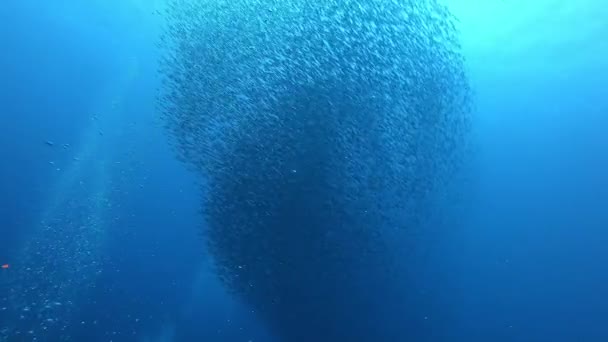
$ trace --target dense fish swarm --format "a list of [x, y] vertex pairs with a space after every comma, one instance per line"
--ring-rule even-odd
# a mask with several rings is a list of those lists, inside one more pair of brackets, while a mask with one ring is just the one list
[[444, 6], [432, 0], [172, 0], [168, 8], [162, 45], [164, 56], [161, 68], [164, 84], [159, 103], [179, 157], [202, 174], [205, 180], [205, 236], [223, 282], [270, 322], [277, 334], [286, 341], [366, 341], [386, 337], [370, 324], [357, 324], [380, 307], [365, 295], [366, 278], [393, 272], [386, 244], [390, 230], [414, 230], [421, 226], [427, 212], [461, 163], [469, 124], [469, 92], [453, 18]]

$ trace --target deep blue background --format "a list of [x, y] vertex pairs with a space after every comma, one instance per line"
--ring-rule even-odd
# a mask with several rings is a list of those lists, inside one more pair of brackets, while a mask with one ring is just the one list
[[[607, 25], [600, 19], [608, 17], [602, 1], [583, 1], [568, 5], [550, 0], [533, 3], [500, 1], [476, 8], [467, 0], [449, 0], [461, 20], [464, 48], [475, 96], [473, 179], [469, 185], [472, 212], [453, 213], [462, 228], [443, 232], [431, 241], [423, 240], [425, 255], [412, 261], [412, 273], [420, 275], [407, 285], [420, 291], [411, 312], [419, 341], [608, 341], [608, 135], [608, 62]], [[162, 2], [91, 2], [86, 4], [68, 0], [48, 3], [27, 0], [3, 2], [0, 14], [0, 263], [20, 264], [16, 256], [39, 227], [39, 222], [65, 171], [91, 135], [102, 134], [101, 149], [114, 163], [110, 170], [112, 208], [107, 211], [106, 240], [101, 248], [105, 263], [96, 289], [85, 294], [94, 300], [80, 310], [79, 319], [98, 324], [72, 330], [75, 340], [208, 341], [269, 341], [256, 317], [224, 292], [210, 271], [201, 237], [200, 194], [196, 178], [174, 159], [155, 109], [157, 51], [155, 46], [160, 20], [156, 12]], [[105, 115], [115, 102], [117, 115]], [[12, 270], [0, 271], [0, 279]]]

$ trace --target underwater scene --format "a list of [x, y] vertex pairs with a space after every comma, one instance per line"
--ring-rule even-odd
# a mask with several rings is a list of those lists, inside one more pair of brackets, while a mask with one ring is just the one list
[[453, 342], [608, 342], [608, 6], [602, 0], [89, 0], [3, 1], [0, 16], [0, 341], [153, 342]]

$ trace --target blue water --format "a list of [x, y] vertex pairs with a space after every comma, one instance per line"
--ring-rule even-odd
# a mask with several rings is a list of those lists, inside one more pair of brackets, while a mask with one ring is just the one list
[[[272, 330], [244, 303], [229, 293], [214, 274], [201, 236], [200, 179], [175, 157], [156, 106], [159, 85], [157, 40], [161, 30], [163, 1], [6, 1], [0, 9], [0, 263], [10, 267], [0, 270], [0, 341], [275, 341]], [[458, 205], [446, 218], [458, 227], [415, 241], [423, 252], [412, 257], [407, 287], [413, 291], [408, 317], [370, 317], [406, 326], [412, 341], [608, 341], [608, 133], [608, 26], [608, 10], [602, 1], [511, 0], [445, 0], [458, 19], [467, 71], [473, 92], [473, 149], [464, 210]]]

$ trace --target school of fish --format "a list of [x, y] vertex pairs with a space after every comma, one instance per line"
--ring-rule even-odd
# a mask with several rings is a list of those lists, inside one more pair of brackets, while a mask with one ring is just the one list
[[391, 250], [395, 233], [420, 230], [466, 159], [471, 121], [471, 94], [458, 37], [455, 17], [437, 0], [170, 0], [160, 47], [163, 57], [160, 68], [163, 84], [158, 101], [170, 140], [178, 157], [202, 177], [204, 223], [202, 228], [219, 277], [230, 290], [263, 318], [282, 341], [398, 341], [408, 336], [406, 331], [382, 327], [378, 317], [383, 314], [382, 301], [367, 292], [381, 290], [399, 268]]

